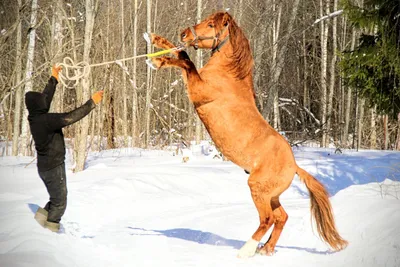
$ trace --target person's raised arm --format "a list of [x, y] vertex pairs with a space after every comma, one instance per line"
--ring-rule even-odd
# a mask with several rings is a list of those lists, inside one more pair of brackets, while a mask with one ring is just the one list
[[61, 66], [59, 67], [53, 66], [52, 69], [52, 75], [49, 80], [45, 88], [42, 93], [46, 95], [47, 95], [46, 101], [48, 109], [49, 108], [50, 108], [51, 101], [52, 101], [59, 78], [59, 72], [60, 72], [62, 68]]
[[57, 130], [72, 124], [78, 121], [83, 118], [90, 113], [91, 110], [95, 108], [96, 104], [98, 104], [101, 100], [103, 95], [103, 91], [98, 91], [92, 95], [91, 99], [86, 102], [85, 104], [74, 110], [70, 112], [66, 113], [47, 113], [47, 124], [50, 130]]

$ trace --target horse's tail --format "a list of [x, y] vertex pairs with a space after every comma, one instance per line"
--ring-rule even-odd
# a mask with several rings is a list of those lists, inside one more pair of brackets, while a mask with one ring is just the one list
[[328, 197], [328, 193], [323, 185], [311, 175], [300, 167], [298, 167], [296, 172], [300, 178], [305, 184], [310, 193], [311, 211], [312, 216], [316, 222], [317, 231], [322, 239], [331, 246], [334, 250], [338, 251], [343, 249], [347, 246], [348, 242], [341, 237], [337, 231], [335, 224], [331, 205]]

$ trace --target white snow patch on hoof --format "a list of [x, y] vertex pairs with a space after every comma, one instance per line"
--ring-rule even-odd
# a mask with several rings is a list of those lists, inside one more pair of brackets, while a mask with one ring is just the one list
[[238, 254], [237, 255], [238, 258], [248, 258], [254, 256], [259, 243], [260, 242], [253, 239], [249, 239], [251, 240], [247, 241], [245, 245], [240, 249]]

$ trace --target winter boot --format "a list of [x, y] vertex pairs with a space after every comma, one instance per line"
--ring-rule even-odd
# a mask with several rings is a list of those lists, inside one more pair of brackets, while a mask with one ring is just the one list
[[46, 221], [45, 220], [44, 227], [52, 231], [53, 232], [58, 232], [60, 228], [60, 225], [61, 224], [52, 222]]
[[44, 226], [45, 222], [47, 221], [48, 213], [46, 210], [40, 207], [39, 207], [36, 213], [35, 214], [34, 219], [42, 226]]

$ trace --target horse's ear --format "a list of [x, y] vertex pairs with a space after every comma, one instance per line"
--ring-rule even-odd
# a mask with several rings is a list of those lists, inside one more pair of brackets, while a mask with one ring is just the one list
[[229, 22], [230, 22], [232, 18], [230, 14], [227, 12], [225, 12], [222, 20], [222, 24], [225, 26], [227, 26]]

